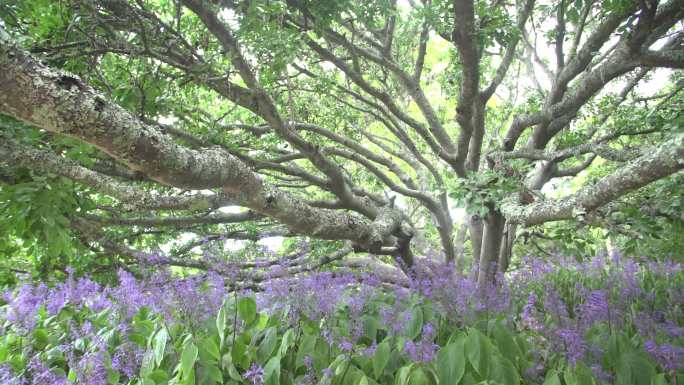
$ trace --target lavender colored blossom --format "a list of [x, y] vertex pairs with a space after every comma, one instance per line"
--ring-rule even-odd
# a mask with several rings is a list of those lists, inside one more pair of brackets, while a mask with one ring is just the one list
[[353, 349], [353, 345], [350, 341], [346, 340], [342, 340], [339, 344], [338, 346], [341, 351], [347, 353], [351, 352]]
[[255, 363], [253, 363], [248, 371], [244, 373], [244, 377], [252, 383], [252, 385], [263, 385], [263, 381], [264, 371], [262, 367]]
[[652, 355], [657, 362], [667, 371], [676, 372], [684, 368], [684, 347], [677, 347], [670, 344], [664, 344], [658, 345], [652, 340], [647, 340], [644, 345], [645, 350]]
[[95, 352], [91, 353], [88, 353], [82, 356], [74, 366], [77, 377], [77, 383], [81, 383], [91, 385], [107, 385], [107, 373], [105, 357], [101, 352]]
[[556, 331], [556, 333], [563, 345], [570, 364], [575, 365], [584, 355], [586, 348], [583, 338], [578, 332], [577, 330], [565, 328], [561, 328]]
[[46, 291], [46, 286], [42, 284], [37, 287], [27, 284], [20, 287], [14, 296], [9, 292], [4, 295], [4, 299], [9, 303], [4, 317], [10, 322], [16, 325], [26, 332], [30, 332], [35, 327], [37, 312], [39, 308], [43, 305]]
[[0, 384], [7, 385], [26, 385], [26, 380], [20, 378], [14, 374], [9, 364], [0, 364]]
[[536, 294], [533, 292], [529, 294], [527, 303], [525, 304], [521, 313], [521, 322], [522, 326], [530, 329], [530, 330], [538, 332], [542, 330], [543, 327], [537, 317], [537, 312], [536, 307], [537, 299]]
[[135, 344], [129, 342], [118, 346], [111, 360], [112, 369], [117, 371], [124, 375], [130, 379], [134, 377], [138, 371], [141, 363], [144, 352], [142, 348]]
[[29, 363], [27, 367], [28, 372], [31, 374], [32, 380], [32, 385], [67, 385], [67, 378], [56, 374], [48, 367], [37, 359], [33, 358]]
[[438, 345], [433, 343], [431, 340], [421, 339], [420, 341], [416, 342], [409, 340], [405, 342], [403, 350], [406, 354], [408, 354], [412, 361], [417, 362], [422, 362], [427, 363], [432, 361], [435, 357], [437, 350], [439, 347]]

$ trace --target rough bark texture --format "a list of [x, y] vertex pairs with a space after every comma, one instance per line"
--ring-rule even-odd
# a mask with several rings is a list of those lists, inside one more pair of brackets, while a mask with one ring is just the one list
[[591, 211], [625, 194], [678, 171], [684, 169], [684, 134], [674, 134], [673, 138], [647, 151], [640, 157], [628, 163], [613, 173], [569, 196], [556, 200], [541, 201], [525, 206], [509, 201], [502, 205], [502, 210], [507, 219], [512, 222], [531, 225], [560, 220], [585, 217]]
[[292, 195], [266, 184], [241, 161], [220, 148], [205, 148], [200, 151], [181, 146], [155, 126], [146, 125], [127, 111], [109, 101], [75, 76], [43, 65], [12, 41], [4, 31], [0, 31], [0, 112], [49, 131], [77, 138], [92, 144], [134, 170], [144, 173], [149, 178], [169, 186], [191, 189], [221, 188], [235, 203], [271, 217], [300, 233], [323, 239], [354, 241], [366, 248], [378, 250], [388, 235], [377, 229], [395, 229], [399, 225], [382, 218], [377, 224], [359, 216], [338, 211], [314, 208]]

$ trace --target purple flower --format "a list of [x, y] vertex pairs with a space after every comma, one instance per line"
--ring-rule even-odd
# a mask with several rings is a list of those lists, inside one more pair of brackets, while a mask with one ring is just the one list
[[264, 371], [262, 367], [255, 363], [253, 363], [248, 371], [244, 373], [244, 377], [250, 381], [254, 385], [263, 385], [263, 379]]
[[306, 355], [303, 360], [304, 365], [309, 369], [313, 368], [313, 360], [311, 356], [310, 355]]
[[66, 377], [57, 375], [50, 370], [47, 366], [38, 360], [39, 359], [33, 358], [29, 363], [27, 367], [28, 372], [31, 374], [32, 380], [32, 385], [66, 385], [67, 381]]
[[369, 357], [375, 354], [376, 348], [377, 350], [377, 345], [375, 341], [374, 341], [372, 345], [362, 350], [362, 355]]
[[557, 330], [556, 333], [565, 348], [565, 350], [568, 360], [571, 365], [575, 365], [584, 355], [586, 348], [582, 336], [574, 329], [563, 328]]
[[647, 340], [644, 345], [645, 350], [652, 355], [657, 362], [665, 369], [668, 371], [676, 372], [683, 368], [684, 368], [684, 348], [666, 344], [658, 345], [652, 340]]
[[589, 293], [586, 298], [585, 303], [579, 306], [579, 316], [583, 328], [590, 328], [594, 323], [604, 321], [612, 322], [611, 318], [611, 306], [609, 302], [608, 294], [608, 290], [594, 290]]
[[0, 384], [7, 385], [25, 385], [27, 382], [23, 379], [18, 378], [20, 377], [15, 376], [9, 364], [0, 364]]
[[440, 347], [432, 342], [431, 340], [423, 340], [416, 342], [409, 340], [405, 342], [403, 351], [408, 354], [412, 361], [417, 362], [422, 362], [427, 363], [432, 361], [435, 357], [436, 351]]
[[353, 349], [353, 344], [347, 340], [345, 339], [340, 342], [339, 347], [342, 352], [350, 353]]
[[524, 305], [523, 310], [521, 314], [521, 320], [522, 326], [534, 331], [540, 331], [543, 327], [537, 318], [536, 304], [537, 300], [536, 294], [532, 291], [529, 295], [527, 303]]
[[107, 371], [105, 361], [105, 355], [100, 352], [94, 352], [92, 353], [88, 353], [82, 356], [74, 366], [77, 377], [77, 383], [82, 383], [90, 385], [107, 385]]
[[141, 364], [143, 355], [143, 349], [134, 343], [128, 342], [117, 347], [111, 361], [111, 365], [112, 369], [118, 371], [130, 379], [134, 378]]
[[26, 332], [30, 332], [35, 327], [37, 312], [43, 303], [47, 289], [44, 283], [36, 287], [26, 284], [21, 286], [14, 296], [9, 292], [4, 295], [5, 299], [8, 303], [8, 307], [5, 316], [6, 320], [14, 324]]

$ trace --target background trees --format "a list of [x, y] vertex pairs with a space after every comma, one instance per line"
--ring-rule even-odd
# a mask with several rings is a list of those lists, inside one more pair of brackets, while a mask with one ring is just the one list
[[[340, 251], [330, 262], [354, 251], [390, 257], [405, 269], [433, 248], [462, 269], [467, 264], [478, 267], [481, 283], [492, 279], [497, 267], [505, 271], [520, 239], [546, 252], [548, 238], [561, 237], [565, 248], [586, 252], [608, 233], [615, 245], [640, 252], [651, 247], [647, 240], [634, 245], [635, 234], [671, 238], [659, 247], [675, 251], [682, 225], [680, 186], [683, 150], [680, 71], [661, 72], [660, 68], [682, 69], [682, 1], [585, 1], [542, 3], [532, 1], [314, 2], [300, 1], [71, 1], [9, 1], [0, 6], [3, 25], [0, 35], [0, 110], [3, 114], [1, 135], [3, 228], [13, 235], [2, 240], [3, 252], [32, 260], [45, 273], [74, 264], [91, 271], [141, 263], [141, 252], [174, 245], [156, 263], [212, 269], [229, 239], [255, 240], [275, 236], [287, 237], [286, 247], [296, 254], [299, 238], [314, 239], [314, 257]], [[466, 220], [458, 220], [456, 207], [466, 208]], [[654, 90], [639, 84], [663, 84]], [[30, 268], [12, 262], [13, 269]]]

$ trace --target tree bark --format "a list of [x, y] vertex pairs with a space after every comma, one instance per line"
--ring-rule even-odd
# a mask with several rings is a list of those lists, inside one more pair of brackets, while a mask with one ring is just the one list
[[478, 276], [478, 287], [481, 288], [494, 281], [496, 271], [499, 253], [503, 237], [503, 233], [505, 224], [505, 219], [501, 213], [496, 210], [491, 210], [485, 219], [484, 226]]
[[374, 220], [343, 211], [315, 208], [296, 196], [266, 183], [244, 163], [219, 147], [196, 150], [180, 145], [157, 127], [146, 124], [129, 112], [108, 100], [74, 75], [47, 67], [21, 48], [0, 27], [0, 112], [50, 132], [70, 136], [91, 144], [135, 170], [164, 185], [187, 189], [221, 188], [235, 203], [277, 220], [296, 232], [322, 239], [354, 241], [365, 250], [378, 251], [396, 232], [408, 235], [409, 231], [402, 231], [404, 218], [398, 210], [383, 208]]
[[455, 266], [457, 273], [462, 274], [465, 268], [465, 243], [468, 230], [468, 224], [464, 222], [458, 229], [456, 233], [455, 246], [455, 253], [454, 251], [456, 261]]
[[476, 216], [471, 216], [468, 223], [471, 244], [472, 254], [473, 263], [472, 264], [473, 268], [478, 269], [475, 273], [479, 273], [480, 258], [482, 246], [483, 234], [483, 223], [482, 219]]

